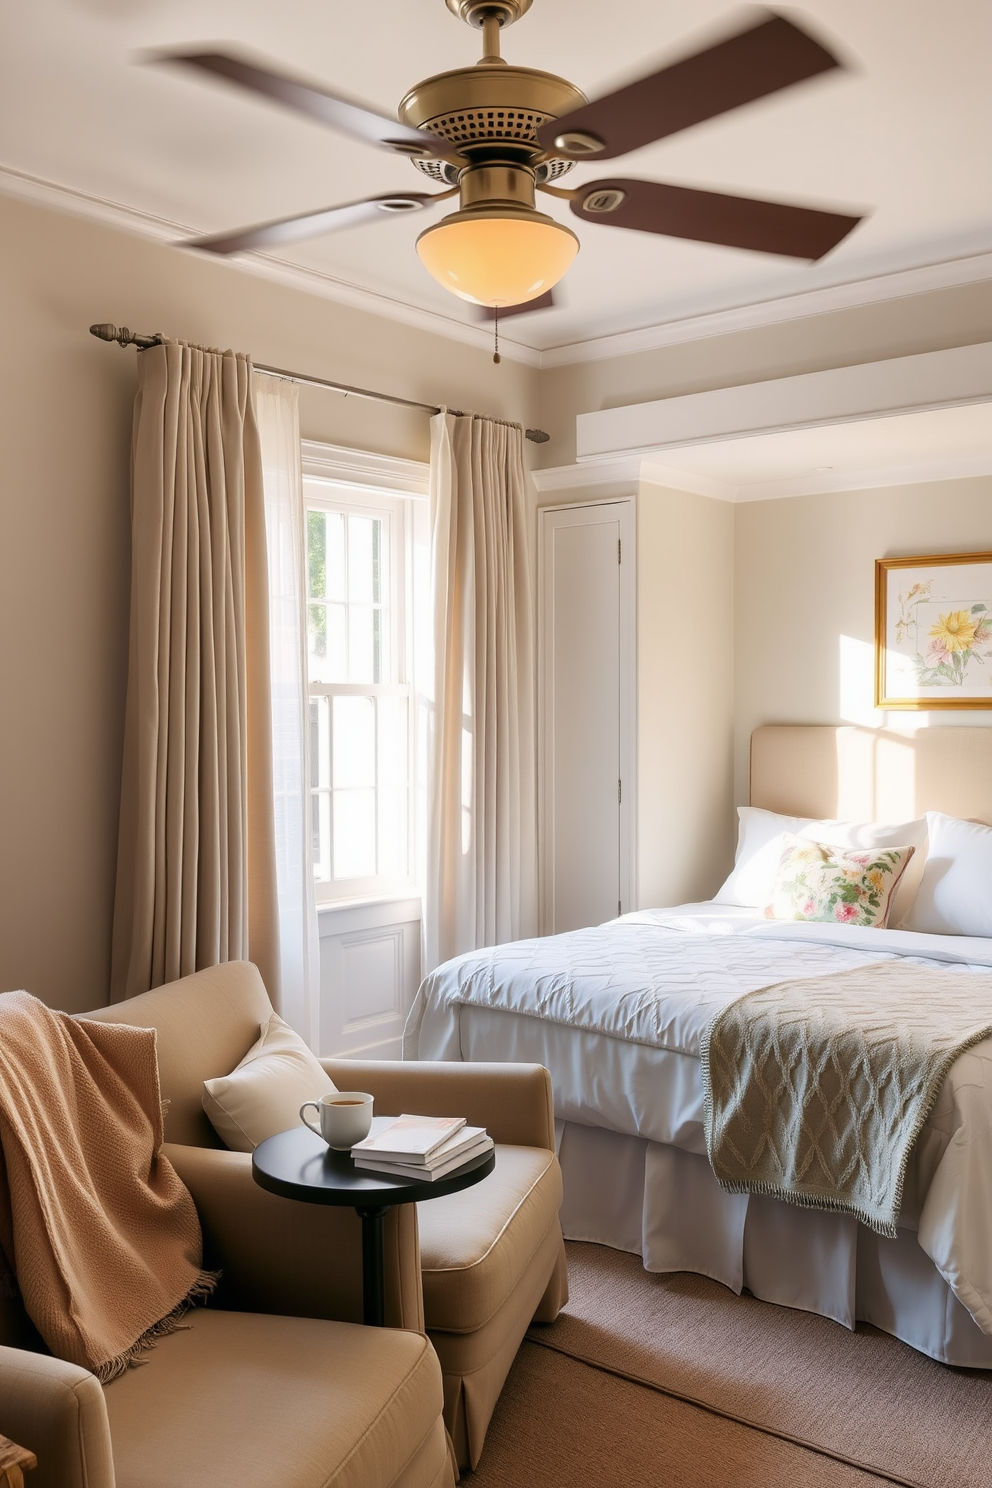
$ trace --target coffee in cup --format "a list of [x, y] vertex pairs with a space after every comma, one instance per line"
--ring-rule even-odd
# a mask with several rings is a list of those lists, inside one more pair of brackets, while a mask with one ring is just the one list
[[[361, 1092], [342, 1092], [332, 1091], [317, 1101], [307, 1101], [300, 1108], [300, 1119], [335, 1151], [346, 1151], [368, 1135], [372, 1125], [373, 1095]], [[309, 1119], [306, 1113], [311, 1107], [317, 1114], [317, 1123]]]

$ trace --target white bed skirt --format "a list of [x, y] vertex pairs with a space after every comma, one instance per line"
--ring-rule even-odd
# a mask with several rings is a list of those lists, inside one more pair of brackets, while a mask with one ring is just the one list
[[720, 1188], [705, 1157], [669, 1145], [596, 1127], [561, 1121], [555, 1123], [565, 1187], [561, 1221], [567, 1239], [595, 1242], [641, 1255], [645, 1269], [655, 1272], [687, 1271], [709, 1276], [738, 1293], [744, 1288], [762, 1300], [820, 1314], [853, 1329], [857, 1321], [873, 1324], [933, 1358], [951, 1365], [992, 1369], [992, 1338], [982, 1333], [917, 1242], [915, 1231], [903, 1230], [895, 1240], [879, 1237], [849, 1216], [806, 1210], [763, 1197], [729, 1194]]

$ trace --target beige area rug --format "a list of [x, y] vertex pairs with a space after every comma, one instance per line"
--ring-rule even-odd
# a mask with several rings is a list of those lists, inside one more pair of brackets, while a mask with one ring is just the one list
[[[852, 1332], [826, 1319], [735, 1295], [715, 1282], [692, 1274], [655, 1275], [644, 1272], [638, 1257], [596, 1245], [568, 1243], [570, 1302], [555, 1324], [533, 1327], [528, 1337], [545, 1348], [692, 1404], [736, 1422], [912, 1488], [992, 1488], [992, 1377], [985, 1372], [951, 1369], [928, 1359], [893, 1338], [867, 1326]], [[815, 1483], [831, 1480], [811, 1477], [791, 1481]], [[727, 1476], [726, 1484], [752, 1480]], [[608, 1390], [602, 1373], [598, 1389]]]
[[785, 1440], [760, 1432], [653, 1389], [601, 1371], [562, 1354], [525, 1342], [518, 1354], [492, 1418], [478, 1469], [462, 1476], [461, 1488], [886, 1488], [887, 1481]]

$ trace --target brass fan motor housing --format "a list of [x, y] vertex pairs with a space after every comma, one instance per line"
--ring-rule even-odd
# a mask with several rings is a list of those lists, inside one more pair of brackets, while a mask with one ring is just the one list
[[514, 157], [534, 164], [546, 154], [537, 142], [536, 132], [544, 123], [582, 107], [587, 101], [581, 91], [565, 79], [537, 69], [485, 63], [436, 75], [414, 85], [399, 103], [398, 116], [402, 123], [431, 132], [452, 142], [469, 160], [477, 150], [491, 157], [495, 147], [506, 147]]

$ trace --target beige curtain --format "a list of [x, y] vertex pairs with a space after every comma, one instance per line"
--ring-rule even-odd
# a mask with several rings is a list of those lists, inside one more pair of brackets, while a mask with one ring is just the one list
[[248, 957], [258, 964], [271, 995], [278, 999], [278, 941], [274, 864], [266, 557], [261, 461], [251, 398], [251, 365], [245, 356], [168, 343], [140, 352], [132, 448], [132, 568], [129, 661], [112, 965], [111, 1000], [118, 1001], [206, 966]]
[[431, 472], [432, 565], [435, 682], [428, 788], [428, 835], [425, 883], [425, 970], [463, 951], [537, 933], [533, 620], [527, 546], [522, 430], [489, 419], [441, 413], [432, 419]]

